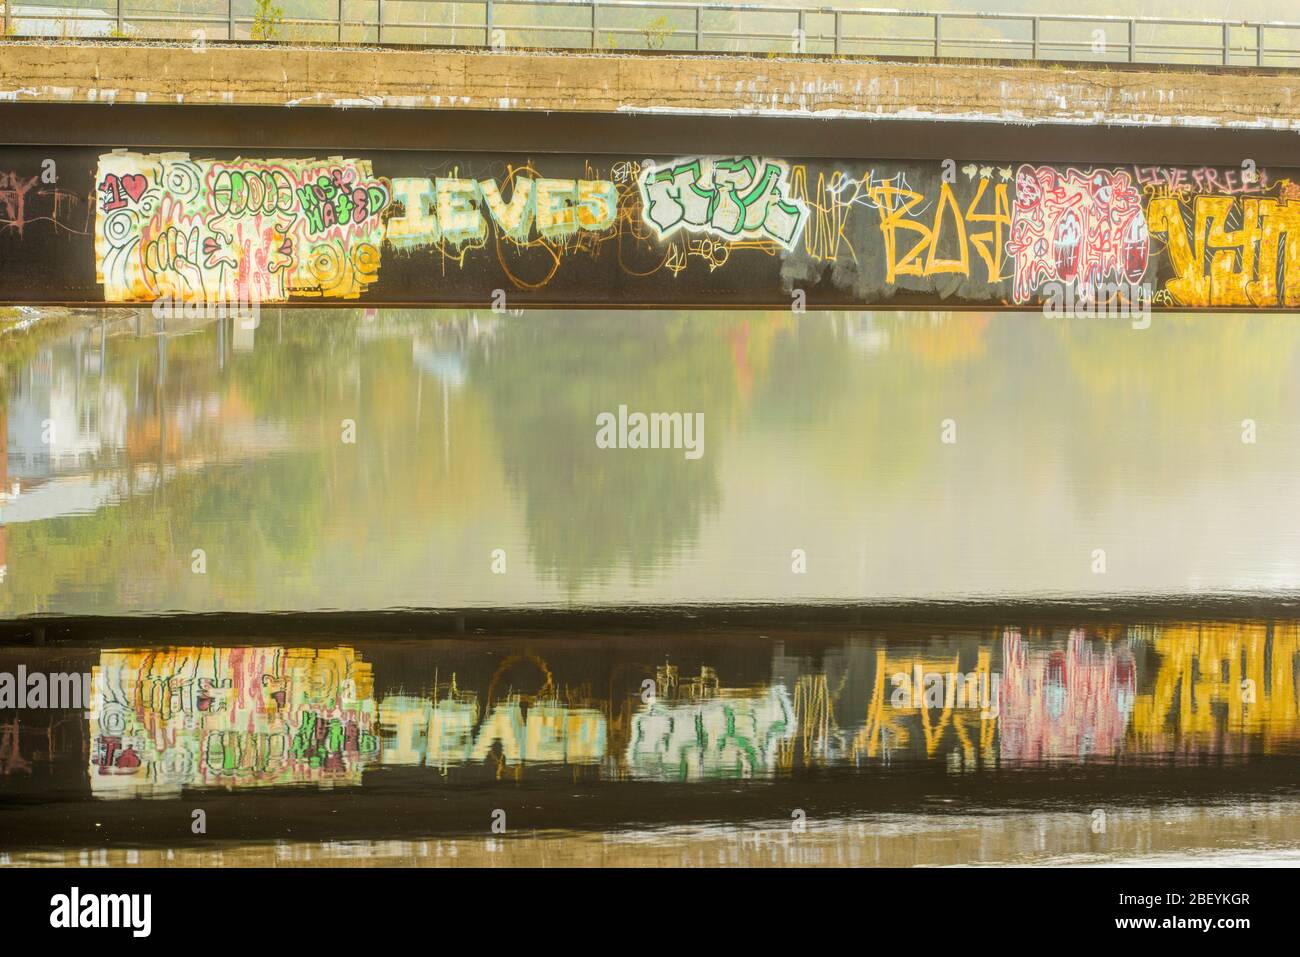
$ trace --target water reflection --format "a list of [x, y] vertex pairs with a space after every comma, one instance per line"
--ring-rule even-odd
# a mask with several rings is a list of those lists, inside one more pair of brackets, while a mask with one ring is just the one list
[[363, 761], [378, 754], [371, 670], [350, 648], [317, 651], [250, 647], [233, 649], [195, 648], [139, 652], [105, 652], [92, 672], [89, 730], [92, 792], [98, 797], [179, 796], [184, 787], [237, 787], [300, 784], [360, 784]]
[[1300, 804], [1294, 801], [1249, 801], [1202, 808], [1175, 807], [1112, 809], [1104, 834], [1089, 829], [1086, 815], [1021, 810], [970, 815], [925, 813], [860, 815], [845, 819], [809, 821], [808, 830], [796, 836], [784, 820], [629, 830], [608, 833], [556, 830], [489, 838], [466, 836], [428, 839], [286, 840], [257, 844], [75, 849], [0, 852], [0, 866], [119, 867], [522, 867], [625, 866], [648, 867], [785, 866], [893, 867], [1014, 864], [1191, 867], [1300, 866]]
[[93, 662], [87, 737], [54, 745], [53, 726], [41, 728], [39, 713], [8, 711], [0, 767], [4, 777], [33, 774], [41, 758], [62, 760], [84, 750], [90, 791], [96, 798], [175, 797], [188, 789], [383, 785], [383, 769], [482, 770], [498, 781], [522, 781], [529, 767], [587, 769], [602, 781], [696, 782], [787, 777], [818, 768], [914, 773], [929, 767], [960, 774], [1102, 764], [1117, 769], [1154, 763], [1166, 768], [1221, 760], [1300, 756], [1300, 624], [1176, 624], [1096, 630], [1025, 628], [937, 635], [902, 629], [812, 641], [729, 636], [684, 650], [657, 638], [644, 650], [633, 640], [459, 642], [369, 643], [365, 648], [261, 645], [103, 651]]
[[1028, 761], [1118, 754], [1130, 725], [1136, 688], [1136, 669], [1131, 648], [1097, 647], [1086, 641], [1082, 630], [1072, 630], [1064, 646], [1047, 652], [1033, 649], [1017, 632], [1009, 632], [1003, 642], [1003, 660], [1007, 668], [1004, 700], [1009, 717], [1001, 724], [1000, 753], [1002, 757]]
[[[1300, 770], [1300, 621], [981, 625], [881, 625], [849, 631], [632, 631], [625, 635], [490, 634], [459, 638], [243, 637], [196, 646], [0, 648], [0, 672], [89, 673], [89, 708], [14, 709], [0, 699], [0, 863], [214, 863], [214, 857], [247, 863], [686, 863], [887, 864], [1175, 859], [1294, 860], [1300, 849], [1296, 784]], [[220, 835], [187, 836], [188, 815], [197, 799], [222, 822]], [[507, 809], [509, 836], [483, 839], [493, 809]], [[791, 808], [807, 811], [808, 833], [791, 838]]]
[[[1300, 328], [1284, 316], [1161, 317], [1148, 330], [1029, 316], [614, 313], [474, 313], [385, 310], [263, 312], [261, 323], [174, 321], [159, 335], [148, 313], [53, 314], [0, 341], [4, 351], [0, 614], [771, 601], [1279, 591], [1300, 585], [1300, 509], [1290, 484], [1300, 465], [1300, 425], [1294, 420]], [[597, 449], [595, 415], [620, 407], [704, 413], [706, 454]], [[956, 444], [940, 442], [943, 421], [956, 422]], [[793, 550], [807, 554], [807, 573], [792, 574]], [[1259, 441], [1243, 443], [1242, 420], [1252, 419]], [[1105, 551], [1105, 574], [1096, 574], [1095, 550]]]

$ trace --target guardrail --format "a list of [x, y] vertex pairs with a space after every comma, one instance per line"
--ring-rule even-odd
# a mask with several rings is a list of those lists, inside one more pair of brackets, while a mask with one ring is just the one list
[[724, 53], [923, 57], [1271, 67], [1300, 67], [1300, 22], [1222, 22], [1188, 19], [960, 12], [916, 12], [887, 9], [613, 0], [300, 0], [296, 6], [321, 10], [320, 15], [286, 15], [274, 0], [195, 0], [184, 14], [157, 7], [176, 0], [107, 0], [96, 7], [77, 0], [50, 3], [10, 1], [3, 6], [6, 36], [35, 37], [237, 40], [331, 44], [666, 51]]

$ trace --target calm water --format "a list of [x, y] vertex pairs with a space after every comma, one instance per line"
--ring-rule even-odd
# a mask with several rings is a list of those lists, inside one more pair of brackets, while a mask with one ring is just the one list
[[[48, 312], [0, 337], [4, 379], [0, 616], [228, 611], [926, 601], [985, 602], [980, 620], [842, 627], [610, 627], [597, 634], [485, 630], [394, 639], [375, 632], [267, 634], [265, 621], [202, 640], [154, 626], [150, 642], [80, 633], [75, 644], [0, 647], [0, 670], [85, 675], [87, 700], [49, 709], [0, 707], [0, 863], [157, 864], [623, 864], [1300, 863], [1300, 624], [1285, 610], [1300, 580], [1299, 325], [1286, 317], [1156, 317], [1150, 329], [1014, 315], [863, 315], [265, 311], [260, 323], [179, 321], [155, 335], [150, 314]], [[597, 415], [628, 410], [703, 414], [703, 450], [598, 448]], [[1037, 621], [1015, 601], [1164, 601], [1168, 620]], [[1272, 619], [1185, 618], [1209, 594], [1276, 598]], [[190, 832], [194, 810], [208, 814], [207, 834]]]
[[[0, 672], [89, 673], [89, 710], [0, 711], [0, 862], [131, 863], [298, 863], [711, 863], [1242, 862], [1300, 862], [1300, 622], [1216, 622], [1022, 626], [886, 625], [838, 631], [649, 631], [564, 637], [520, 633], [398, 640], [359, 636], [241, 637], [194, 646], [15, 648], [0, 650]], [[209, 815], [206, 836], [189, 833], [195, 808]], [[505, 834], [490, 831], [497, 811], [505, 815]]]
[[[1061, 321], [1030, 315], [875, 315], [576, 312], [499, 316], [488, 312], [264, 311], [260, 324], [180, 322], [156, 336], [152, 315], [119, 310], [78, 316], [48, 311], [25, 331], [4, 335], [5, 457], [0, 615], [723, 602], [1191, 595], [1288, 592], [1300, 585], [1299, 325], [1286, 316], [1159, 316], [1143, 331], [1117, 320]], [[703, 413], [703, 453], [597, 448], [597, 414], [630, 411]]]

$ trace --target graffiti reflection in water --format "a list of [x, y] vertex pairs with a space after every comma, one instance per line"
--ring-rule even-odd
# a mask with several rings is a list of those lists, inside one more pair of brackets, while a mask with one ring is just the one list
[[1194, 763], [1206, 755], [1292, 755], [1300, 752], [1300, 627], [1290, 624], [1210, 624], [1051, 630], [1010, 628], [982, 637], [902, 641], [885, 635], [849, 638], [812, 657], [778, 643], [766, 665], [714, 665], [727, 651], [695, 653], [652, 667], [628, 645], [594, 664], [570, 645], [548, 652], [545, 641], [499, 659], [464, 642], [398, 654], [380, 641], [366, 657], [351, 648], [316, 649], [263, 646], [104, 652], [92, 672], [90, 783], [95, 797], [176, 796], [186, 789], [361, 785], [366, 773], [388, 767], [486, 769], [494, 778], [516, 780], [530, 767], [568, 767], [613, 780], [681, 782], [775, 777], [814, 767], [896, 770], [935, 764], [963, 774], [994, 768], [1106, 762], [1117, 766], [1151, 757]]

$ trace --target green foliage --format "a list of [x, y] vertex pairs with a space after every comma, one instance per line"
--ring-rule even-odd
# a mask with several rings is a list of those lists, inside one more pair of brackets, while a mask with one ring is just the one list
[[670, 20], [665, 16], [661, 15], [648, 23], [641, 28], [641, 32], [646, 42], [647, 49], [662, 49], [667, 39], [674, 34], [675, 30]]
[[254, 0], [255, 4], [254, 16], [251, 31], [251, 39], [267, 41], [279, 39], [283, 18], [283, 9], [273, 4], [273, 0]]

